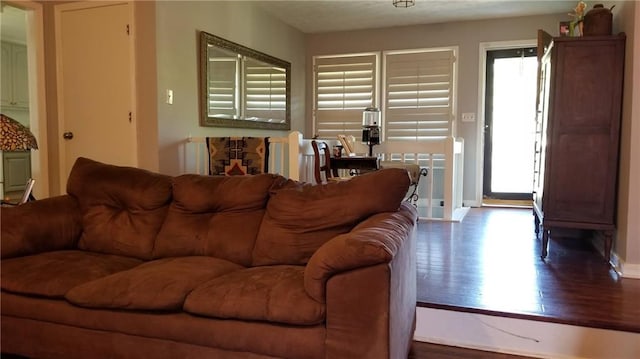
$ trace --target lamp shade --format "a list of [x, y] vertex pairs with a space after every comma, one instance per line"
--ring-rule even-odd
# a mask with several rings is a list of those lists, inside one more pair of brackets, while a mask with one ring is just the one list
[[22, 151], [32, 149], [38, 149], [37, 140], [29, 130], [29, 129], [17, 121], [3, 114], [0, 114], [0, 150], [5, 151]]

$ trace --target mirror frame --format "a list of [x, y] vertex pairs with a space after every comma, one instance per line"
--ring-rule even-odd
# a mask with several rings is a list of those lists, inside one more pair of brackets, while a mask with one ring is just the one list
[[[291, 126], [291, 64], [288, 62], [211, 34], [204, 31], [200, 31], [199, 67], [200, 87], [200, 104], [201, 108], [200, 119], [200, 125], [208, 127], [222, 127], [245, 128], [280, 130], [290, 130]], [[237, 119], [220, 118], [208, 115], [208, 100], [209, 96], [207, 83], [208, 75], [208, 45], [211, 45], [279, 67], [284, 68], [286, 73], [285, 94], [285, 123], [279, 123], [248, 120], [243, 118]]]

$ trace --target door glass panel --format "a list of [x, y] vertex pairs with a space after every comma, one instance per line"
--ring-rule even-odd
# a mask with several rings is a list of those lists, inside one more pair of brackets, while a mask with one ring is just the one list
[[495, 58], [493, 69], [493, 92], [491, 132], [491, 179], [490, 184], [492, 193], [532, 193], [533, 177], [535, 117], [537, 58], [534, 56], [520, 57]]

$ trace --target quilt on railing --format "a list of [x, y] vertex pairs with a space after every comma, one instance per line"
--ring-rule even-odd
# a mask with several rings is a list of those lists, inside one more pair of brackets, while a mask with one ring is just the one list
[[209, 175], [227, 175], [227, 176], [268, 173], [269, 137], [207, 137], [206, 141], [209, 157]]

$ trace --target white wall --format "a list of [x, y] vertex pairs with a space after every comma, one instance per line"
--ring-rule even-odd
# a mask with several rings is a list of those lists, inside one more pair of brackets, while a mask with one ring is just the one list
[[618, 197], [617, 236], [614, 251], [621, 260], [618, 268], [626, 276], [640, 278], [640, 188], [637, 184], [640, 184], [640, 91], [636, 88], [640, 81], [640, 46], [638, 42], [640, 38], [640, 6], [637, 2], [623, 1], [617, 3], [613, 10], [614, 16], [614, 32], [625, 32], [627, 36], [626, 49], [624, 88], [621, 133]]
[[[292, 71], [291, 92], [292, 130], [303, 130], [305, 121], [305, 38], [301, 32], [281, 22], [262, 10], [256, 5], [244, 2], [228, 1], [157, 1], [156, 6], [156, 25], [157, 83], [158, 109], [159, 171], [171, 175], [183, 173], [188, 165], [184, 142], [189, 133], [194, 136], [282, 136], [287, 132], [259, 130], [211, 127], [203, 127], [199, 126], [198, 63], [198, 31], [205, 31], [226, 39], [290, 62]], [[164, 98], [166, 89], [173, 89], [174, 101], [173, 105], [166, 104]]]

